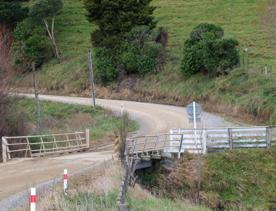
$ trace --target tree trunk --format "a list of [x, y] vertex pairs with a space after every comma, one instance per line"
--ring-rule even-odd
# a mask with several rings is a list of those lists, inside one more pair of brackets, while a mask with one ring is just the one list
[[53, 16], [52, 21], [51, 31], [49, 28], [48, 21], [45, 19], [43, 20], [48, 34], [50, 40], [52, 44], [52, 48], [56, 58], [57, 58], [60, 63], [60, 61], [61, 59], [58, 47], [55, 40], [54, 31], [54, 27], [55, 19]]

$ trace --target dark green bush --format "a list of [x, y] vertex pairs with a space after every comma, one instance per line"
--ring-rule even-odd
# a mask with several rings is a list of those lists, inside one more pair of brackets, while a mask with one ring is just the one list
[[158, 35], [154, 30], [150, 30], [148, 26], [140, 26], [142, 27], [137, 27], [132, 30], [129, 34], [121, 49], [120, 63], [124, 71], [129, 74], [133, 73], [143, 75], [152, 71], [157, 70], [164, 65], [165, 61], [165, 50], [162, 44], [156, 42], [155, 40]]
[[133, 0], [107, 0], [103, 1], [95, 0], [85, 0], [85, 6], [88, 12], [87, 17], [89, 21], [95, 23], [99, 28], [92, 34], [92, 38], [93, 46], [110, 48], [114, 49], [120, 47], [121, 43], [125, 37], [134, 27], [143, 25], [147, 25], [151, 29], [155, 28], [156, 23], [153, 16], [154, 7], [150, 5], [151, 0], [139, 0], [141, 1]]
[[28, 8], [24, 7], [22, 7], [21, 2], [22, 1], [0, 0], [0, 24], [3, 24], [11, 28], [13, 28], [16, 24], [17, 23], [21, 21], [25, 18], [27, 17], [28, 12]]
[[103, 48], [95, 48], [95, 62], [96, 70], [95, 72], [97, 80], [101, 81], [103, 83], [107, 83], [112, 81], [116, 79], [118, 75], [118, 70], [116, 67], [116, 55], [114, 55], [111, 49]]
[[218, 26], [211, 24], [201, 24], [193, 30], [189, 39], [185, 42], [184, 46], [182, 64], [181, 68], [185, 76], [189, 76], [197, 73], [202, 72], [211, 76], [217, 76], [222, 74], [226, 74], [234, 67], [239, 63], [239, 53], [236, 47], [239, 45], [238, 41], [231, 39], [222, 39], [224, 33], [222, 28]]
[[22, 22], [18, 24], [14, 31], [14, 41], [13, 45], [14, 57], [15, 64], [20, 66], [23, 71], [30, 70], [31, 63], [34, 62], [36, 63], [36, 66], [40, 66], [41, 64], [52, 56], [51, 47], [48, 38], [46, 37], [45, 30], [41, 27], [36, 26], [32, 25], [28, 19], [27, 19]]

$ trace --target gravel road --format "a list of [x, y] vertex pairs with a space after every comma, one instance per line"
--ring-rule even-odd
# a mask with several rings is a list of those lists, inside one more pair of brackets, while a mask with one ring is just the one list
[[[67, 156], [42, 158], [38, 159], [18, 160], [14, 160], [4, 164], [0, 164], [0, 210], [10, 210], [10, 208], [18, 204], [22, 199], [22, 194], [18, 194], [32, 186], [38, 185], [62, 176], [63, 169], [67, 168], [71, 174], [82, 171], [97, 163], [112, 159], [112, 151], [107, 152], [97, 152], [65, 155]], [[96, 99], [96, 104], [119, 114], [123, 106], [133, 120], [137, 121], [140, 127], [135, 135], [152, 135], [162, 133], [167, 133], [172, 128], [191, 128], [192, 124], [188, 120], [185, 108], [181, 107], [165, 105], [127, 101], [100, 99]], [[89, 98], [72, 97], [60, 96], [40, 95], [41, 100], [83, 105], [91, 105], [91, 99]], [[204, 112], [202, 117], [203, 127], [223, 127], [233, 125], [233, 124], [216, 115]], [[23, 96], [32, 98], [35, 96], [28, 94], [20, 94]]]

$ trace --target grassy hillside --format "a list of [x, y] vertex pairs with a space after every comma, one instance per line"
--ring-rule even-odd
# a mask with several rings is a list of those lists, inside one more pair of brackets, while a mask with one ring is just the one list
[[[200, 197], [201, 203], [213, 209], [228, 210], [249, 210], [253, 209], [260, 210], [274, 210], [276, 205], [275, 191], [276, 187], [275, 166], [276, 148], [270, 149], [251, 149], [235, 150], [227, 152], [209, 154], [203, 157], [202, 161]], [[197, 192], [196, 183], [197, 185], [196, 166], [196, 156], [189, 154], [184, 154], [184, 156], [179, 160], [171, 171], [160, 169], [152, 173], [146, 173], [144, 177], [149, 180], [144, 181], [152, 183], [148, 187], [154, 187], [156, 192], [166, 196], [178, 199], [195, 198]], [[154, 178], [152, 181], [147, 178]]]
[[[256, 123], [276, 123], [276, 46], [275, 31], [272, 26], [273, 22], [270, 9], [276, 4], [273, 0], [203, 0], [169, 0], [153, 0], [152, 4], [157, 8], [155, 12], [158, 25], [166, 28], [169, 34], [168, 63], [164, 71], [156, 75], [148, 75], [144, 78], [137, 81], [132, 89], [136, 91], [154, 95], [154, 98], [160, 98], [162, 102], [184, 104], [194, 99], [201, 101], [209, 111], [229, 113], [238, 117], [247, 118]], [[60, 65], [54, 60], [43, 66], [39, 74], [40, 86], [48, 91], [55, 91], [59, 93], [66, 94], [74, 92], [79, 93], [88, 88], [88, 76], [86, 55], [90, 45], [90, 33], [94, 28], [85, 18], [85, 9], [81, 0], [64, 0], [64, 10], [57, 20], [58, 39], [64, 59]], [[235, 70], [228, 76], [222, 76], [215, 79], [210, 79], [202, 75], [198, 75], [189, 79], [181, 77], [180, 69], [181, 53], [184, 42], [188, 37], [193, 27], [202, 22], [207, 22], [221, 25], [225, 30], [225, 36], [240, 40], [240, 50], [242, 55], [245, 47], [249, 49], [249, 68]], [[30, 86], [31, 77], [27, 75], [19, 83], [24, 86]], [[264, 74], [264, 67], [268, 66], [268, 75]], [[162, 100], [165, 94], [169, 99]]]

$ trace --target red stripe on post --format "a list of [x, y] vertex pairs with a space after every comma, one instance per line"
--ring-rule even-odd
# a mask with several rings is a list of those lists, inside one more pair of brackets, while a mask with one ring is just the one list
[[36, 203], [37, 199], [37, 197], [35, 196], [31, 196], [30, 199], [30, 203]]
[[64, 180], [68, 180], [68, 175], [66, 174], [64, 174]]

